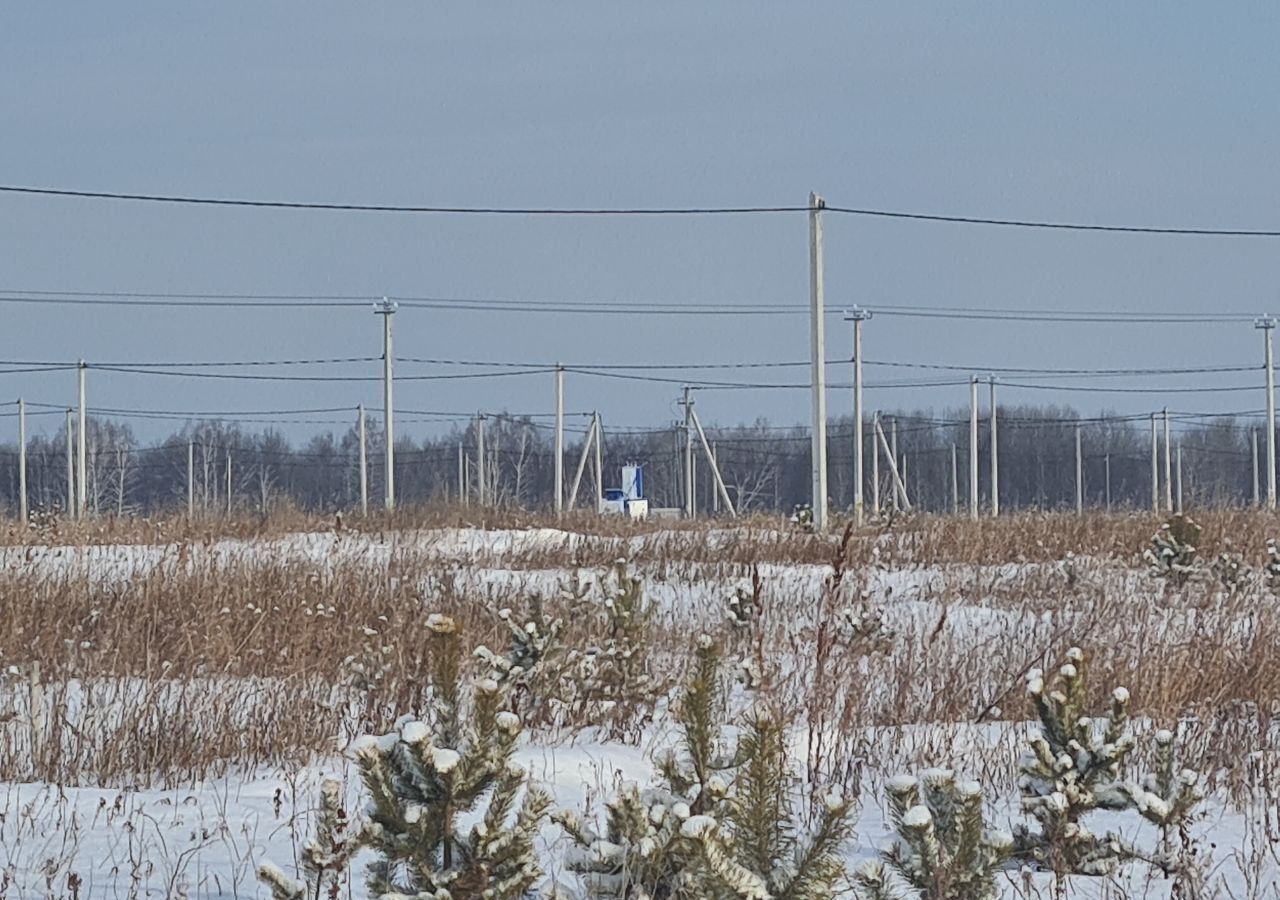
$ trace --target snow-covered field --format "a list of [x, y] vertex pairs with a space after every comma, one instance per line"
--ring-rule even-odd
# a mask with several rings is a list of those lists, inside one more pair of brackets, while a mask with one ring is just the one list
[[[1022, 819], [1015, 786], [1017, 757], [1030, 730], [1020, 684], [1026, 667], [1078, 639], [1114, 643], [1118, 654], [1106, 674], [1164, 679], [1163, 657], [1198, 652], [1196, 641], [1255, 641], [1259, 621], [1240, 614], [1233, 600], [1208, 592], [1187, 604], [1168, 599], [1139, 568], [1112, 559], [976, 566], [894, 560], [892, 549], [852, 575], [840, 606], [877, 614], [895, 649], [832, 675], [848, 694], [821, 724], [835, 753], [848, 755], [844, 790], [859, 795], [855, 834], [843, 851], [851, 867], [890, 846], [882, 789], [888, 775], [941, 764], [968, 773], [988, 787], [989, 820], [1006, 829]], [[134, 777], [58, 785], [38, 782], [0, 784], [0, 897], [265, 897], [254, 870], [268, 859], [291, 872], [309, 830], [322, 775], [343, 779], [353, 811], [362, 807], [360, 780], [344, 747], [354, 732], [348, 729], [301, 761], [227, 765], [225, 773], [158, 774], [141, 766]], [[675, 646], [701, 631], [723, 628], [725, 598], [736, 589], [751, 590], [750, 570], [715, 562], [715, 546], [740, 543], [744, 535], [731, 530], [702, 532], [699, 560], [684, 562], [661, 534], [606, 541], [549, 529], [497, 531], [452, 529], [394, 534], [306, 534], [261, 541], [218, 541], [205, 545], [121, 545], [0, 549], [0, 568], [10, 579], [77, 579], [122, 596], [158, 572], [249, 570], [258, 562], [295, 562], [319, 572], [358, 565], [395, 579], [417, 579], [412, 569], [440, 565], [417, 584], [424, 618], [445, 578], [451, 597], [495, 607], [535, 591], [551, 598], [571, 579], [569, 562], [595, 541], [623, 547], [657, 612], [662, 639]], [[1179, 734], [1200, 761], [1211, 761], [1209, 796], [1189, 833], [1206, 857], [1209, 896], [1280, 899], [1280, 788], [1276, 710], [1252, 708], [1250, 725], [1222, 724], [1214, 708], [1180, 702], [1175, 684], [1158, 687], [1180, 714]], [[606, 740], [602, 728], [532, 729], [521, 741], [518, 759], [562, 808], [597, 812], [621, 782], [652, 782], [654, 754], [676, 740], [664, 702], [638, 728], [639, 742]], [[172, 694], [127, 686], [154, 676], [111, 677], [105, 670], [86, 681], [45, 682], [39, 695], [61, 697], [59, 737], [69, 750], [108, 742], [130, 704], [158, 703], [157, 716], [179, 715], [198, 693], [284, 691], [269, 678], [205, 673]], [[823, 612], [818, 601], [832, 568], [827, 565], [767, 562], [758, 567], [775, 625], [768, 648], [799, 719], [809, 693], [807, 653]], [[28, 661], [9, 654], [14, 675], [0, 684], [0, 731], [10, 752], [30, 751], [34, 712]], [[1071, 878], [1066, 896], [1168, 897], [1173, 883], [1143, 864], [1110, 878]], [[549, 883], [578, 886], [563, 865], [568, 840], [550, 823], [542, 829], [538, 852]], [[1055, 896], [1051, 876], [1010, 868], [1000, 884], [1003, 897]], [[1095, 822], [1150, 845], [1153, 829], [1131, 814]], [[344, 896], [364, 897], [365, 853], [357, 858]], [[792, 739], [796, 767], [802, 771], [809, 751], [802, 727]], [[1220, 759], [1212, 751], [1228, 732], [1240, 759]], [[996, 657], [1008, 683], [981, 683]], [[378, 643], [380, 623], [373, 616], [364, 627]], [[244, 729], [265, 727], [246, 710]], [[191, 652], [199, 655], [201, 635], [190, 635]], [[280, 624], [278, 641], [290, 641], [287, 623]], [[1148, 730], [1155, 724], [1139, 716], [1134, 727]], [[653, 656], [658, 666], [671, 664], [664, 651]], [[331, 705], [348, 702], [338, 690]]]

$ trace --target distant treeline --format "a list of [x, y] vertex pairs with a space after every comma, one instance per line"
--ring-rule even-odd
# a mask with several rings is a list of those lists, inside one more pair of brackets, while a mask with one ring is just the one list
[[[219, 421], [192, 423], [157, 443], [142, 445], [128, 426], [106, 418], [90, 418], [87, 434], [88, 503], [97, 514], [133, 515], [180, 509], [188, 502], [188, 445], [194, 444], [194, 499], [198, 509], [215, 511], [232, 510], [261, 511], [284, 504], [320, 514], [358, 508], [360, 495], [357, 430], [322, 433], [296, 446], [275, 430], [251, 432]], [[1001, 407], [998, 440], [1001, 509], [1070, 508], [1076, 497], [1076, 425], [1081, 428], [1085, 504], [1091, 507], [1112, 506], [1147, 507], [1151, 502], [1151, 426], [1149, 418], [1104, 415], [1085, 419], [1070, 408], [1054, 406]], [[707, 428], [731, 499], [742, 510], [787, 512], [810, 499], [810, 448], [807, 428], [774, 427], [762, 419], [751, 425]], [[881, 413], [885, 434], [891, 436], [896, 421], [898, 455], [912, 505], [932, 512], [952, 509], [953, 444], [961, 508], [969, 501], [969, 426], [967, 409], [941, 412]], [[1173, 444], [1182, 448], [1182, 488], [1185, 505], [1239, 505], [1251, 501], [1254, 481], [1250, 433], [1257, 429], [1260, 452], [1265, 454], [1264, 421], [1174, 417]], [[550, 509], [553, 491], [553, 435], [547, 424], [526, 418], [488, 416], [484, 426], [486, 495], [496, 505]], [[475, 423], [446, 435], [423, 439], [397, 438], [395, 484], [399, 504], [459, 501], [460, 446], [470, 502], [479, 496]], [[684, 436], [680, 425], [643, 431], [612, 431], [605, 421], [603, 449], [604, 487], [617, 487], [623, 463], [641, 462], [651, 505], [682, 506]], [[31, 437], [27, 449], [29, 504], [33, 510], [65, 509], [68, 475], [65, 437]], [[835, 508], [850, 508], [853, 497], [853, 433], [851, 417], [830, 421], [828, 455], [831, 502]], [[18, 507], [18, 451], [13, 442], [0, 445], [0, 506], [13, 515]], [[367, 448], [370, 507], [381, 505], [384, 466], [380, 427], [370, 420]], [[698, 508], [710, 511], [714, 482], [695, 434]], [[984, 507], [989, 503], [989, 421], [984, 410], [980, 424], [979, 487]], [[577, 470], [583, 438], [580, 428], [566, 437], [566, 492]], [[866, 503], [871, 504], [872, 441], [870, 420], [865, 423]], [[587, 506], [595, 488], [592, 460], [587, 461], [577, 503]], [[890, 502], [888, 462], [880, 465], [882, 501]], [[1164, 478], [1163, 424], [1159, 460]]]

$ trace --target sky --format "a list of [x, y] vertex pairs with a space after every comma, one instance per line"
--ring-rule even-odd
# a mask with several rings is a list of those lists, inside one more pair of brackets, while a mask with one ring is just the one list
[[[1193, 227], [1280, 229], [1279, 8], [1272, 4], [783, 3], [246, 3], [8, 4], [0, 14], [0, 184], [144, 193], [384, 204], [534, 207], [804, 205], [813, 190], [835, 205], [979, 216]], [[0, 194], [0, 291], [227, 293], [792, 305], [794, 316], [600, 316], [403, 308], [395, 317], [397, 355], [576, 366], [797, 361], [809, 358], [808, 226], [804, 213], [710, 218], [499, 218], [196, 207]], [[1280, 239], [1064, 233], [827, 215], [825, 224], [827, 305], [1263, 313], [1280, 310]], [[0, 359], [13, 361], [166, 362], [374, 357], [381, 352], [381, 325], [370, 309], [161, 309], [0, 303]], [[866, 325], [866, 359], [966, 366], [1076, 368], [1261, 365], [1262, 341], [1250, 323], [1122, 326], [905, 318], [884, 314]], [[380, 406], [379, 362], [295, 371], [369, 376], [363, 383], [253, 382], [89, 371], [90, 407], [191, 411]], [[1068, 403], [1083, 411], [1257, 410], [1265, 401], [1260, 372], [1105, 382], [1152, 389], [1145, 394], [1002, 389], [1002, 403]], [[545, 375], [400, 383], [396, 403], [407, 410], [551, 412], [553, 377]], [[568, 374], [565, 401], [571, 414], [598, 409], [608, 425], [664, 425], [676, 417], [679, 385]], [[808, 421], [806, 390], [699, 391], [704, 422]], [[922, 373], [869, 367], [867, 407], [945, 410], [967, 403], [966, 386], [887, 387]], [[73, 371], [0, 375], [0, 402], [73, 403]], [[802, 370], [697, 374], [729, 380], [807, 381]], [[849, 358], [849, 327], [834, 316], [826, 340], [831, 359]], [[1181, 394], [1168, 388], [1254, 384], [1257, 391]], [[139, 418], [134, 430], [155, 437], [173, 423]], [[405, 363], [404, 375], [474, 371]], [[828, 411], [845, 413], [850, 392], [833, 387]], [[404, 422], [399, 432], [422, 435], [445, 426]], [[32, 421], [33, 432], [61, 424], [54, 415]], [[300, 438], [323, 425], [300, 424], [287, 431]]]

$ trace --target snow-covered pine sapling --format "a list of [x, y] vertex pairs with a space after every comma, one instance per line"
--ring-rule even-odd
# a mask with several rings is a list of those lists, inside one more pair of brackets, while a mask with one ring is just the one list
[[1267, 539], [1266, 546], [1268, 560], [1264, 570], [1265, 577], [1268, 588], [1274, 593], [1280, 593], [1280, 547], [1275, 539]]
[[[544, 792], [528, 783], [526, 773], [512, 759], [522, 723], [506, 706], [506, 692], [494, 679], [480, 679], [468, 708], [464, 709], [460, 683], [461, 641], [457, 624], [450, 617], [434, 615], [427, 621], [432, 633], [431, 671], [432, 715], [429, 723], [405, 717], [392, 734], [360, 739], [355, 746], [356, 760], [370, 798], [364, 841], [382, 857], [370, 867], [369, 888], [374, 897], [405, 895], [421, 898], [515, 900], [525, 895], [541, 875], [532, 844], [550, 801]], [[460, 829], [458, 819], [483, 806], [483, 813], [469, 830]]]
[[336, 900], [340, 895], [351, 859], [360, 848], [362, 835], [360, 829], [352, 829], [344, 806], [342, 784], [334, 779], [323, 779], [320, 791], [320, 807], [314, 835], [301, 849], [301, 880], [292, 879], [273, 863], [265, 862], [256, 870], [259, 880], [268, 887], [274, 900], [314, 900], [321, 897]]
[[721, 752], [722, 702], [719, 647], [705, 634], [697, 641], [694, 664], [675, 714], [681, 739], [680, 749], [658, 759], [660, 784], [645, 789], [628, 783], [606, 805], [605, 832], [599, 833], [587, 826], [571, 811], [559, 811], [552, 816], [576, 845], [565, 861], [568, 869], [580, 877], [589, 897], [609, 898], [661, 897], [690, 898], [706, 896], [700, 879], [702, 850], [682, 833], [685, 822], [693, 818], [696, 822], [719, 813], [728, 787], [720, 773], [733, 765]]
[[1143, 556], [1149, 567], [1151, 576], [1167, 579], [1171, 584], [1180, 585], [1202, 572], [1198, 551], [1202, 529], [1188, 516], [1174, 515], [1152, 536], [1150, 548], [1145, 550]]
[[619, 727], [654, 691], [654, 681], [648, 670], [648, 654], [654, 607], [644, 599], [642, 580], [629, 574], [625, 559], [616, 561], [611, 578], [600, 582], [603, 599], [596, 605], [603, 619], [599, 642], [583, 651], [571, 651], [564, 662], [569, 678], [564, 686], [566, 693], [565, 704], [593, 721], [610, 726], [615, 737]]
[[813, 833], [801, 839], [792, 812], [793, 797], [784, 744], [785, 727], [775, 718], [759, 709], [749, 718], [734, 754], [724, 753], [721, 721], [720, 654], [714, 642], [705, 635], [698, 640], [695, 663], [676, 714], [681, 734], [681, 751], [659, 760], [660, 786], [644, 789], [629, 784], [607, 806], [605, 834], [591, 831], [569, 812], [554, 816], [577, 845], [567, 862], [570, 870], [580, 875], [589, 896], [616, 898], [660, 897], [681, 900], [707, 897], [752, 900], [828, 900], [836, 894], [835, 884], [843, 873], [838, 851], [849, 831], [849, 805], [840, 795], [828, 795]]
[[858, 868], [854, 877], [861, 895], [869, 900], [898, 900], [910, 896], [933, 900], [988, 900], [997, 896], [996, 876], [1013, 852], [1013, 837], [1004, 831], [988, 829], [983, 822], [983, 792], [976, 782], [958, 780], [952, 770], [932, 769], [922, 773], [920, 779], [899, 775], [888, 782], [886, 790], [890, 819], [898, 833], [893, 847], [882, 853], [883, 861], [871, 861]]
[[803, 835], [795, 816], [795, 779], [787, 759], [785, 722], [766, 709], [758, 706], [749, 715], [737, 747], [738, 768], [724, 815], [725, 827], [712, 826], [702, 839], [706, 861], [714, 876], [740, 898], [767, 897], [777, 900], [827, 900], [837, 895], [837, 884], [845, 873], [839, 851], [851, 832], [851, 803], [836, 791], [825, 794], [812, 830]]
[[560, 639], [563, 623], [561, 619], [547, 614], [540, 596], [535, 594], [530, 598], [524, 611], [518, 614], [507, 608], [499, 610], [498, 616], [508, 632], [508, 644], [505, 652], [497, 653], [482, 645], [476, 647], [474, 654], [489, 667], [490, 677], [507, 688], [512, 706], [528, 720], [538, 720], [558, 685], [563, 649]]
[[1072, 647], [1053, 684], [1048, 685], [1039, 669], [1029, 672], [1027, 690], [1039, 717], [1039, 732], [1029, 740], [1029, 748], [1020, 761], [1022, 808], [1038, 822], [1038, 831], [1020, 825], [1015, 831], [1016, 854], [1062, 874], [1102, 875], [1111, 872], [1122, 862], [1132, 858], [1132, 850], [1118, 835], [1094, 835], [1081, 820], [1094, 809], [1123, 810], [1131, 805], [1130, 794], [1122, 778], [1125, 762], [1135, 745], [1128, 728], [1128, 691], [1120, 686], [1113, 691], [1109, 716], [1099, 722], [1087, 715], [1087, 686], [1084, 652]]
[[1173, 851], [1171, 837], [1174, 832], [1182, 832], [1189, 823], [1196, 806], [1203, 797], [1198, 774], [1188, 768], [1178, 769], [1175, 760], [1174, 733], [1163, 729], [1154, 732], [1154, 770], [1136, 783], [1128, 783], [1127, 788], [1137, 812], [1161, 830], [1161, 846], [1153, 861], [1168, 873], [1180, 868], [1178, 855]]

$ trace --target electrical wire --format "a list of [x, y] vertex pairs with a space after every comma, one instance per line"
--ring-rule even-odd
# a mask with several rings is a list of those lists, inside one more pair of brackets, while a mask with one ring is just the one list
[[1205, 227], [1125, 225], [941, 214], [823, 204], [819, 207], [790, 205], [695, 206], [681, 207], [529, 207], [410, 205], [269, 200], [188, 195], [170, 195], [9, 185], [0, 187], [3, 193], [88, 199], [102, 199], [166, 204], [304, 210], [434, 214], [525, 216], [699, 216], [767, 214], [809, 212], [818, 209], [830, 213], [855, 216], [957, 224], [994, 226], [1026, 229], [1138, 234], [1236, 237], [1280, 237], [1280, 230]]

